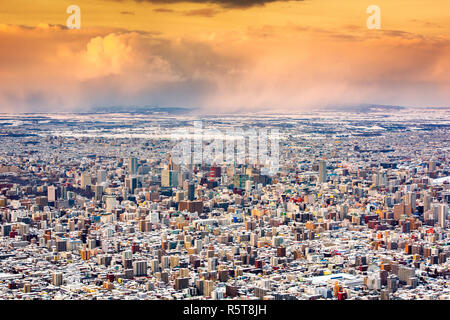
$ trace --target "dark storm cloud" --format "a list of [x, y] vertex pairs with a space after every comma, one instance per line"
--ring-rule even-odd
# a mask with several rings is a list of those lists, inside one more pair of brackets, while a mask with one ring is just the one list
[[157, 12], [170, 13], [175, 12], [175, 11], [171, 9], [161, 8], [157, 8], [152, 11]]
[[[217, 4], [225, 8], [246, 8], [254, 6], [262, 6], [268, 3], [275, 2], [299, 1], [304, 1], [302, 0], [131, 0], [139, 3], [143, 3], [148, 2], [146, 3], [165, 4], [171, 4], [183, 2], [203, 3], [208, 4], [212, 3]], [[114, 1], [123, 2], [127, 0], [112, 0]]]
[[184, 15], [189, 16], [195, 16], [208, 17], [212, 17], [221, 12], [220, 10], [217, 10], [213, 8], [202, 8], [204, 9], [191, 10], [184, 13]]

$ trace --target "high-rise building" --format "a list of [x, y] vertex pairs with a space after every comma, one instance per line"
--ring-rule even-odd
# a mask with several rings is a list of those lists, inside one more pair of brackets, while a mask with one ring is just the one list
[[106, 170], [98, 170], [97, 173], [97, 184], [102, 184], [100, 183], [106, 182]]
[[401, 216], [405, 214], [405, 205], [403, 202], [395, 205], [394, 206], [394, 219], [398, 221], [399, 219], [400, 221]]
[[431, 209], [431, 202], [432, 200], [430, 195], [426, 192], [424, 192], [423, 195], [423, 211], [425, 212]]
[[48, 186], [47, 191], [47, 195], [49, 203], [50, 202], [55, 202], [57, 197], [56, 194], [56, 187], [54, 186]]
[[134, 175], [137, 174], [138, 163], [138, 159], [134, 157], [130, 157], [129, 160], [128, 166], [129, 172], [130, 175]]
[[137, 177], [129, 177], [125, 179], [125, 185], [127, 189], [128, 189], [131, 194], [133, 194], [135, 189], [137, 188], [138, 184], [138, 182]]
[[91, 175], [87, 172], [82, 172], [81, 175], [81, 188], [85, 189], [87, 187], [85, 186], [90, 186], [92, 184], [91, 179]]
[[193, 201], [195, 198], [195, 184], [190, 182], [189, 184], [188, 182], [187, 191], [187, 198], [188, 200]]
[[52, 275], [52, 284], [55, 286], [61, 286], [63, 283], [63, 274], [59, 272], [54, 272]]
[[325, 160], [320, 160], [319, 162], [319, 166], [318, 181], [319, 183], [323, 183], [327, 181], [327, 169], [326, 167], [327, 165]]
[[406, 205], [411, 205], [411, 210], [414, 212], [416, 208], [416, 193], [414, 192], [408, 192], [406, 196]]
[[116, 200], [116, 196], [112, 195], [107, 195], [105, 200], [106, 204], [106, 212], [111, 213], [116, 206], [117, 201]]
[[137, 261], [133, 262], [133, 272], [134, 276], [146, 276], [147, 274], [147, 262], [145, 261]]
[[166, 169], [164, 170], [162, 170], [161, 177], [161, 186], [164, 187], [177, 187], [178, 185], [178, 172], [172, 170]]
[[204, 280], [203, 283], [203, 292], [204, 296], [210, 297], [212, 292], [213, 292], [214, 288], [214, 282], [210, 280]]
[[95, 191], [95, 199], [96, 201], [100, 201], [102, 200], [103, 190], [103, 186], [101, 185], [96, 185], [94, 189]]
[[439, 227], [444, 229], [446, 228], [446, 224], [448, 212], [448, 205], [446, 204], [439, 204], [438, 209], [438, 223]]

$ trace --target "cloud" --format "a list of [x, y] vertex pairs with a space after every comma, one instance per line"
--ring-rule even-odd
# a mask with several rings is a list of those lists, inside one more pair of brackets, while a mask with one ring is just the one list
[[157, 12], [166, 13], [170, 13], [174, 12], [174, 10], [166, 8], [157, 8], [152, 11]]
[[72, 30], [56, 25], [40, 25], [34, 28], [0, 24], [0, 111], [57, 111], [80, 110], [93, 106], [124, 105], [151, 105], [201, 108], [206, 112], [222, 112], [281, 109], [304, 110], [331, 104], [371, 103], [442, 106], [450, 104], [450, 41], [448, 37], [432, 38], [401, 31], [371, 32], [366, 29], [348, 26], [337, 31], [330, 31], [293, 24], [282, 26], [269, 25], [259, 28], [250, 28], [241, 33], [231, 32], [214, 33], [205, 38], [185, 37], [170, 38], [161, 34], [107, 28]]
[[[225, 8], [247, 8], [255, 6], [263, 6], [268, 3], [276, 2], [293, 1], [304, 1], [302, 0], [133, 0], [139, 3], [143, 3], [148, 2], [146, 3], [163, 4], [171, 4], [184, 2], [201, 3], [210, 3], [219, 5]], [[125, 0], [112, 0], [122, 2]]]
[[233, 64], [232, 59], [215, 52], [209, 45], [190, 41], [174, 41], [158, 37], [148, 33], [128, 32], [113, 30], [69, 30], [62, 27], [44, 26], [33, 28], [0, 25], [0, 42], [8, 46], [9, 50], [0, 50], [0, 111], [62, 111], [85, 108], [99, 105], [122, 104], [157, 104], [162, 106], [181, 105], [188, 103], [199, 103], [201, 98], [214, 91], [215, 82], [211, 78], [217, 74], [226, 74], [228, 66]]
[[212, 8], [203, 8], [201, 9], [190, 10], [185, 12], [184, 11], [184, 15], [189, 16], [195, 16], [208, 17], [212, 17], [221, 12], [221, 10], [219, 10]]

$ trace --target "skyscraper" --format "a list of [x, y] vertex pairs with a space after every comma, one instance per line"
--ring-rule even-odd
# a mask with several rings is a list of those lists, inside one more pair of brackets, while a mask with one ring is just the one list
[[177, 187], [178, 185], [178, 172], [172, 170], [164, 169], [166, 170], [162, 170], [161, 177], [161, 186], [166, 187]]
[[319, 170], [318, 179], [319, 183], [323, 183], [327, 181], [327, 176], [326, 161], [324, 160], [320, 160], [319, 163]]
[[59, 272], [56, 272], [52, 274], [52, 284], [55, 286], [61, 286], [63, 283], [63, 274]]
[[195, 184], [193, 183], [188, 183], [187, 194], [187, 199], [191, 201], [193, 201], [195, 198]]
[[137, 261], [133, 262], [133, 274], [136, 276], [146, 276], [147, 274], [147, 262], [145, 261]]
[[106, 170], [98, 170], [97, 173], [97, 184], [99, 184], [105, 182], [106, 182]]
[[106, 201], [106, 212], [107, 212], [111, 213], [114, 208], [115, 210], [116, 204], [116, 196], [112, 195], [107, 195], [106, 198], [105, 203]]
[[81, 175], [81, 188], [85, 189], [86, 187], [91, 185], [91, 175], [87, 172], [82, 172]]
[[412, 211], [414, 212], [416, 208], [416, 193], [414, 192], [408, 192], [406, 196], [406, 204], [411, 206]]
[[125, 185], [128, 189], [131, 194], [133, 194], [135, 189], [137, 188], [138, 180], [137, 182], [137, 177], [129, 177], [125, 179]]
[[47, 194], [48, 200], [49, 202], [53, 202], [56, 201], [56, 190], [55, 186], [48, 186], [47, 191], [48, 196]]
[[446, 223], [448, 211], [448, 207], [447, 204], [439, 204], [438, 211], [438, 223], [439, 227], [445, 229], [446, 227]]
[[130, 157], [129, 160], [128, 167], [129, 165], [129, 174], [132, 175], [138, 174], [137, 173], [138, 161], [138, 159], [134, 157]]

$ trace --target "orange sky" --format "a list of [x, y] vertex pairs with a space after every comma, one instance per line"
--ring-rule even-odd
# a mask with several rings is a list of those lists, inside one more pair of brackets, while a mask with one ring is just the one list
[[[0, 111], [65, 111], [97, 106], [126, 105], [151, 105], [201, 108], [205, 110], [307, 110], [330, 104], [378, 103], [417, 106], [450, 106], [450, 18], [450, 0], [400, 0], [316, 0], [294, 1], [222, 0], [180, 2], [176, 0], [97, 0], [85, 1], [39, 0], [0, 1]], [[381, 30], [368, 30], [366, 26], [366, 8], [373, 3], [381, 8]], [[81, 7], [81, 30], [69, 30], [65, 25], [67, 17], [66, 9], [71, 3]]]

